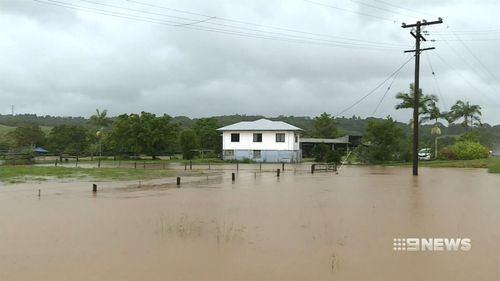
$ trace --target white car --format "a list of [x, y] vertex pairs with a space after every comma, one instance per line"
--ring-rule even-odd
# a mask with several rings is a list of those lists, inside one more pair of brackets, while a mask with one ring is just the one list
[[423, 148], [419, 150], [418, 154], [419, 160], [431, 160], [431, 148]]

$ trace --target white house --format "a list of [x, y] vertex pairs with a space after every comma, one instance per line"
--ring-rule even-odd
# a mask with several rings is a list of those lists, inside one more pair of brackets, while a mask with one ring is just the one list
[[244, 121], [217, 129], [222, 132], [223, 142], [223, 160], [243, 160], [248, 159], [260, 162], [297, 162], [301, 161], [300, 141], [300, 133], [304, 130], [281, 121], [273, 121], [265, 119], [253, 121]]

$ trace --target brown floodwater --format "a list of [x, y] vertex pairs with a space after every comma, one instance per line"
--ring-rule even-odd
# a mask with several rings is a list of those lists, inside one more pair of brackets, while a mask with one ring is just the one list
[[[183, 183], [180, 189], [171, 184], [137, 187], [128, 187], [120, 183], [101, 183], [97, 195], [91, 194], [89, 183], [55, 183], [0, 185], [0, 280], [74, 280], [121, 280], [359, 280], [381, 281], [402, 280], [500, 280], [500, 176], [489, 174], [482, 169], [421, 168], [419, 178], [413, 178], [409, 168], [365, 167], [345, 167], [339, 174], [284, 171], [279, 179], [271, 172], [239, 171], [235, 183], [231, 182], [231, 171], [205, 179]], [[471, 238], [471, 251], [435, 251], [405, 252], [393, 250], [393, 237], [418, 237]], [[41, 197], [36, 196], [41, 188]]]

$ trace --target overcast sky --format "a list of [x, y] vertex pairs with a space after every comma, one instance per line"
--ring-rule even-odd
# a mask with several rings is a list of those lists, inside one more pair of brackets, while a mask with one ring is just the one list
[[[0, 114], [10, 114], [12, 104], [16, 113], [35, 113], [41, 115], [90, 116], [98, 109], [108, 109], [110, 115], [145, 111], [176, 116], [202, 117], [215, 115], [244, 114], [315, 116], [325, 111], [336, 116], [382, 83], [381, 87], [342, 115], [372, 116], [383, 117], [390, 115], [401, 121], [408, 122], [412, 110], [395, 110], [395, 93], [406, 90], [413, 80], [414, 60], [409, 61], [395, 78], [386, 79], [412, 57], [403, 50], [414, 48], [414, 41], [409, 29], [401, 28], [401, 22], [412, 23], [419, 19], [431, 21], [443, 18], [443, 24], [425, 28], [428, 33], [423, 47], [435, 46], [436, 50], [426, 51], [421, 57], [421, 86], [424, 92], [438, 95], [441, 99], [439, 105], [446, 110], [459, 98], [483, 107], [483, 121], [493, 124], [500, 124], [500, 21], [498, 16], [500, 1], [362, 0], [255, 0], [251, 1], [139, 0], [76, 1], [72, 0], [0, 0]], [[393, 80], [393, 85], [382, 100], [384, 94]]]

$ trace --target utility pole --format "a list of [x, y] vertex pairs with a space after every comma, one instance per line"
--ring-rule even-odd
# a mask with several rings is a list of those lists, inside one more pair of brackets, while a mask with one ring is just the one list
[[419, 114], [420, 98], [419, 96], [420, 92], [419, 80], [420, 58], [420, 54], [422, 51], [435, 49], [434, 47], [426, 48], [420, 48], [420, 44], [421, 40], [426, 41], [425, 37], [422, 36], [421, 31], [421, 27], [429, 25], [440, 24], [443, 22], [441, 17], [437, 21], [427, 22], [426, 20], [418, 21], [414, 24], [410, 24], [408, 25], [404, 23], [402, 24], [402, 28], [415, 28], [415, 33], [413, 30], [409, 33], [416, 39], [415, 50], [409, 50], [403, 51], [406, 53], [415, 52], [415, 66], [414, 97], [413, 120], [413, 176], [418, 176], [418, 154], [419, 132]]

